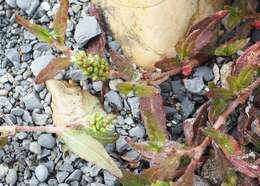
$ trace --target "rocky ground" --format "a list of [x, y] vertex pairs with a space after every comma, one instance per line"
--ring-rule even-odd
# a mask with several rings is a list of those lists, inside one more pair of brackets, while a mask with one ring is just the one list
[[[35, 85], [33, 77], [58, 53], [46, 44], [40, 42], [32, 35], [16, 24], [14, 17], [15, 13], [22, 15], [42, 25], [49, 25], [58, 5], [56, 0], [46, 0], [42, 3], [38, 0], [0, 0], [0, 120], [0, 125], [34, 125], [43, 126], [52, 125], [51, 96], [44, 85]], [[106, 185], [111, 186], [118, 185], [116, 178], [109, 173], [88, 162], [79, 159], [76, 155], [62, 152], [62, 144], [54, 135], [43, 133], [19, 133], [9, 139], [9, 144], [0, 150], [0, 185], [15, 185], [19, 186], [26, 185], [40, 185], [79, 186], [77, 185], [98, 186]], [[170, 133], [174, 139], [181, 140], [182, 126], [182, 121], [192, 115], [201, 104], [207, 99], [201, 94], [207, 83], [219, 75], [218, 71], [224, 59], [218, 58], [214, 63], [197, 68], [191, 77], [183, 81], [177, 75], [160, 86], [164, 101], [168, 121], [167, 125]], [[115, 144], [107, 145], [106, 149], [122, 167], [128, 166], [125, 160], [133, 161], [138, 159], [138, 155], [135, 151], [131, 150], [124, 139], [126, 135], [141, 141], [145, 140], [146, 134], [139, 117], [138, 98], [133, 96], [123, 97], [117, 92], [115, 86], [122, 80], [116, 79], [109, 82], [110, 91], [105, 96], [104, 108], [107, 112], [118, 112], [118, 122], [115, 130], [121, 135]], [[87, 15], [88, 5], [88, 0], [70, 0], [69, 18], [66, 45], [76, 50], [83, 46], [85, 42], [99, 33], [99, 24]], [[68, 70], [58, 74], [57, 79], [72, 79], [79, 83], [83, 88], [88, 90], [92, 93], [98, 95], [101, 90], [101, 82], [90, 82], [72, 65]], [[119, 45], [109, 35], [107, 38], [109, 46], [115, 50], [120, 51]], [[197, 185], [210, 185], [200, 177], [197, 177]], [[135, 165], [136, 171], [140, 170], [144, 163], [140, 162]], [[256, 33], [253, 38], [259, 40], [260, 34]], [[83, 35], [83, 39], [78, 39]]]

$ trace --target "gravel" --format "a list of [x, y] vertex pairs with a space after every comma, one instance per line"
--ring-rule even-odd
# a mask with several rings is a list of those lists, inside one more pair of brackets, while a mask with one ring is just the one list
[[41, 152], [41, 146], [36, 142], [31, 142], [30, 145], [29, 150], [34, 153], [36, 154], [40, 154]]
[[90, 39], [100, 34], [101, 34], [101, 29], [95, 17], [93, 16], [86, 16], [79, 20], [79, 21], [77, 25], [76, 26], [75, 31], [74, 38], [77, 43], [79, 47], [83, 47], [88, 41]]
[[41, 56], [34, 60], [31, 65], [30, 67], [32, 72], [35, 75], [33, 76], [37, 76], [43, 68], [44, 68], [50, 63], [52, 59], [54, 59], [55, 56], [51, 55], [44, 55], [46, 56]]
[[17, 180], [17, 173], [15, 169], [10, 169], [8, 172], [8, 173], [6, 177], [6, 183], [12, 186], [16, 184]]
[[7, 58], [15, 67], [16, 68], [18, 69], [20, 66], [20, 56], [19, 52], [15, 49], [14, 48], [12, 49], [8, 49], [5, 54]]
[[145, 130], [143, 126], [139, 125], [129, 130], [129, 136], [134, 137], [140, 138], [144, 138], [145, 136]]
[[35, 174], [38, 180], [41, 182], [45, 181], [48, 177], [49, 175], [48, 168], [46, 166], [42, 165], [38, 165], [35, 170]]
[[113, 106], [114, 106], [118, 109], [116, 110], [121, 110], [123, 107], [123, 103], [121, 98], [119, 94], [115, 91], [112, 90], [108, 92], [105, 96], [106, 100]]
[[45, 148], [50, 149], [54, 148], [56, 144], [56, 142], [54, 138], [51, 134], [41, 134], [38, 139], [38, 144]]
[[196, 77], [192, 79], [185, 79], [184, 81], [184, 85], [187, 91], [191, 92], [189, 93], [198, 94], [202, 94], [202, 92], [205, 86], [203, 81], [200, 77]]
[[33, 91], [34, 92], [29, 93], [29, 94], [22, 98], [23, 103], [24, 102], [26, 109], [30, 110], [39, 109], [43, 107], [41, 103], [41, 101], [37, 93]]

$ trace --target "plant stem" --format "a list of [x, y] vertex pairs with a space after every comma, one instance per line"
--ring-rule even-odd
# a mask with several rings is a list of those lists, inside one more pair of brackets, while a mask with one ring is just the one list
[[[219, 117], [216, 121], [213, 126], [213, 128], [218, 129], [219, 129], [224, 125], [230, 114], [234, 112], [237, 107], [241, 104], [245, 103], [248, 97], [252, 94], [254, 90], [260, 86], [260, 78], [258, 78], [248, 87], [242, 91], [236, 99], [230, 103], [228, 107]], [[203, 153], [206, 148], [211, 142], [211, 138], [207, 137], [206, 137], [201, 144], [194, 149], [194, 154], [193, 159], [198, 162], [199, 162], [200, 159]]]
[[57, 133], [55, 134], [63, 132], [66, 129], [63, 129], [55, 127], [47, 127], [49, 126], [43, 127], [26, 126], [3, 126], [1, 127], [0, 128], [0, 133], [9, 133], [13, 134], [17, 132], [42, 132], [53, 133]]

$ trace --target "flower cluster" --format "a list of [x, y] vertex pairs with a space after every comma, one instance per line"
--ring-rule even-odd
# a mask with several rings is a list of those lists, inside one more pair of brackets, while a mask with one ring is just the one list
[[84, 75], [88, 76], [90, 78], [94, 81], [101, 80], [106, 80], [108, 77], [109, 72], [109, 68], [108, 64], [104, 58], [99, 56], [100, 55], [87, 54], [87, 53], [83, 51], [79, 51], [73, 55], [71, 59], [73, 63], [77, 64], [80, 69]]
[[89, 123], [90, 129], [94, 131], [95, 132], [106, 132], [106, 131], [111, 129], [112, 127], [113, 122], [114, 118], [111, 116], [106, 116], [105, 118], [105, 116], [101, 114], [96, 113], [91, 115], [87, 118]]

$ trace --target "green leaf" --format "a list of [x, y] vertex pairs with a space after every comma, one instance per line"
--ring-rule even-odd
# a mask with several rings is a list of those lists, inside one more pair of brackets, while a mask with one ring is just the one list
[[64, 44], [65, 36], [67, 25], [68, 13], [69, 5], [69, 1], [67, 0], [60, 0], [60, 6], [54, 18], [53, 26], [54, 30], [55, 37], [56, 37], [59, 44]]
[[240, 12], [238, 9], [239, 8], [235, 8], [231, 6], [226, 6], [225, 9], [229, 11], [229, 14], [224, 21], [224, 25], [227, 30], [229, 31], [233, 30], [236, 26], [238, 26], [242, 19]]
[[8, 142], [8, 137], [6, 136], [1, 136], [0, 139], [0, 148], [3, 148]]
[[134, 94], [139, 97], [146, 97], [151, 96], [158, 93], [158, 89], [152, 86], [149, 86], [143, 83], [137, 83], [125, 82], [123, 83], [119, 83], [117, 86], [118, 91], [123, 94], [126, 95], [133, 91]]
[[204, 128], [203, 131], [206, 134], [210, 137], [219, 145], [223, 152], [227, 155], [234, 155], [241, 154], [240, 147], [236, 140], [232, 137], [224, 133], [223, 133], [216, 129], [212, 128]]
[[51, 44], [55, 39], [48, 30], [43, 27], [36, 24], [31, 23], [22, 17], [18, 15], [16, 15], [15, 18], [16, 18], [16, 22], [21, 25], [26, 29], [33, 34], [41, 41]]
[[224, 110], [225, 110], [229, 103], [227, 100], [219, 98], [214, 99], [212, 100], [212, 104], [209, 112], [209, 117], [212, 123], [213, 122], [214, 122]]
[[120, 181], [123, 185], [124, 186], [145, 186], [150, 183], [146, 180], [140, 175], [134, 174], [130, 172], [123, 170], [122, 169], [123, 177], [119, 179]]
[[152, 142], [156, 142], [156, 144], [164, 144], [167, 139], [168, 139], [167, 135], [166, 124], [166, 118], [165, 114], [163, 110], [163, 104], [162, 97], [159, 95], [161, 94], [157, 94], [149, 97], [141, 97], [140, 100], [140, 106], [141, 114], [148, 136], [149, 141]]
[[237, 184], [237, 177], [235, 171], [233, 169], [229, 168], [226, 172], [225, 170], [225, 177], [223, 183], [222, 182], [221, 186], [236, 186]]
[[105, 169], [109, 171], [114, 175], [118, 177], [122, 177], [122, 173], [113, 160], [107, 153], [102, 144], [101, 144], [95, 139], [84, 132], [77, 130], [70, 130], [61, 134], [61, 136], [65, 143], [71, 151], [78, 155], [82, 158], [93, 163], [94, 163], [100, 167]]
[[99, 132], [91, 130], [92, 129], [84, 129], [86, 133], [87, 134], [91, 136], [104, 145], [108, 144], [112, 144], [112, 143], [116, 142], [117, 138], [118, 140], [118, 135], [111, 131], [101, 132], [100, 130]]
[[222, 45], [217, 48], [216, 47], [215, 54], [217, 56], [231, 56], [237, 52], [238, 51], [242, 49], [246, 46], [249, 41], [249, 39], [239, 39], [234, 41], [228, 42]]

